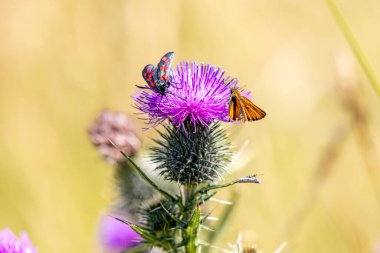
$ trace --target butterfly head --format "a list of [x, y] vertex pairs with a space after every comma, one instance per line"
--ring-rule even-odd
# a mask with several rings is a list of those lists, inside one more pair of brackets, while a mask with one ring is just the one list
[[228, 78], [224, 81], [227, 86], [230, 87], [231, 91], [231, 95], [235, 90], [237, 90], [240, 88], [236, 85], [238, 85], [238, 79], [236, 78], [232, 78], [230, 81], [229, 78]]

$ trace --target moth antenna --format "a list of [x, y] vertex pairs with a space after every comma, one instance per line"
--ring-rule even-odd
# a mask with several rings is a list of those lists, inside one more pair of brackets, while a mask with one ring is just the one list
[[147, 86], [143, 86], [135, 85], [135, 87], [142, 89], [151, 89]]

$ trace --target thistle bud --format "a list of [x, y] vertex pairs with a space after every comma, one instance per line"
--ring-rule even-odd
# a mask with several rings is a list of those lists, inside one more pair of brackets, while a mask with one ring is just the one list
[[[141, 137], [139, 129], [127, 115], [119, 112], [103, 111], [98, 116], [95, 121], [90, 127], [88, 131], [92, 142], [97, 148], [100, 154], [111, 164], [122, 163], [126, 160], [120, 152], [123, 151], [126, 155], [131, 156], [138, 152], [141, 147]], [[113, 143], [119, 148], [117, 150], [112, 143]]]
[[170, 232], [169, 230], [177, 225], [176, 220], [172, 218], [178, 216], [179, 212], [178, 207], [169, 201], [160, 197], [155, 197], [147, 202], [142, 204], [138, 212], [138, 217], [140, 224], [150, 231], [154, 234], [160, 234], [160, 236], [165, 236], [163, 235], [169, 236]]

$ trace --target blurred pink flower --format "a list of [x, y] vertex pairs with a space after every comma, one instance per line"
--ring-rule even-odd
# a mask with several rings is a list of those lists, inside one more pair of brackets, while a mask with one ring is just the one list
[[1, 231], [0, 232], [0, 253], [37, 253], [37, 251], [33, 246], [28, 237], [26, 233], [22, 233], [20, 234], [20, 238], [18, 238], [14, 235], [10, 229], [7, 228]]
[[[119, 221], [112, 217], [104, 214], [101, 218], [99, 228], [99, 236], [100, 242], [103, 248], [108, 252], [117, 253], [139, 245], [141, 239], [139, 235], [127, 225]], [[119, 215], [114, 215], [120, 218], [126, 218]]]

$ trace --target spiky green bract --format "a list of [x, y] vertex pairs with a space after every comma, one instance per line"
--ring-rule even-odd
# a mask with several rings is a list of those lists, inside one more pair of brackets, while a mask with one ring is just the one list
[[218, 123], [214, 123], [208, 126], [199, 125], [195, 130], [190, 122], [185, 122], [185, 126], [165, 126], [165, 131], [158, 131], [162, 138], [154, 141], [159, 145], [150, 149], [154, 152], [151, 155], [152, 161], [158, 164], [156, 168], [165, 179], [183, 184], [199, 184], [223, 178], [222, 175], [231, 159], [230, 145], [227, 139], [226, 133]]
[[159, 238], [169, 240], [173, 240], [175, 231], [174, 229], [178, 224], [179, 209], [176, 205], [168, 200], [161, 197], [155, 197], [147, 202], [142, 204], [139, 209], [137, 214], [138, 216], [139, 222], [145, 229], [149, 231], [154, 235]]
[[115, 179], [117, 183], [119, 195], [118, 206], [120, 208], [127, 211], [131, 214], [135, 213], [143, 201], [150, 199], [154, 194], [154, 189], [142, 179], [130, 164], [126, 162], [117, 165], [115, 173]]

